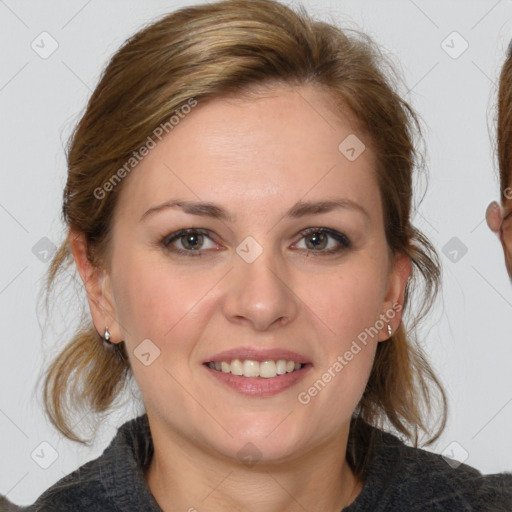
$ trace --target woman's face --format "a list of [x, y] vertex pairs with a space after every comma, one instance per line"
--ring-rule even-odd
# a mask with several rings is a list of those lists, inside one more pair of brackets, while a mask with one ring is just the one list
[[[114, 221], [110, 273], [105, 281], [102, 313], [93, 312], [100, 333], [108, 325], [114, 341], [124, 340], [136, 381], [140, 387], [152, 429], [175, 441], [209, 453], [240, 458], [252, 451], [265, 460], [281, 460], [347, 436], [350, 418], [366, 386], [378, 342], [388, 340], [387, 323], [396, 331], [401, 319], [395, 305], [401, 304], [410, 266], [406, 257], [391, 262], [385, 237], [382, 204], [376, 179], [374, 158], [367, 139], [347, 117], [341, 118], [330, 111], [328, 98], [313, 87], [290, 88], [279, 85], [256, 99], [218, 99], [194, 108], [139, 164], [124, 181]], [[272, 376], [287, 366], [281, 360], [305, 364], [299, 371]], [[259, 371], [267, 376], [249, 377], [236, 373]], [[208, 362], [219, 362], [221, 371], [209, 367]], [[116, 321], [105, 314], [108, 309]]]

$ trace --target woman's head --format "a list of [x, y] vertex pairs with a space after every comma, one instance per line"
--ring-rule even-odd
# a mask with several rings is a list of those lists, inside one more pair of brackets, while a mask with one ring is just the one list
[[497, 148], [500, 180], [500, 203], [492, 202], [487, 209], [486, 216], [488, 225], [499, 237], [502, 242], [507, 270], [512, 280], [512, 227], [510, 214], [512, 210], [512, 47], [509, 47], [507, 58], [502, 68], [499, 81], [498, 96]]
[[[119, 50], [106, 69], [70, 142], [63, 212], [70, 232], [50, 268], [50, 285], [63, 265], [74, 258], [86, 287], [93, 323], [86, 324], [49, 370], [46, 386], [47, 408], [56, 426], [72, 437], [65, 406], [68, 387], [75, 390], [75, 404], [106, 411], [132, 371], [154, 425], [163, 425], [176, 436], [211, 450], [234, 456], [242, 441], [255, 440], [268, 458], [286, 457], [298, 449], [305, 450], [339, 434], [354, 412], [375, 425], [386, 418], [400, 431], [412, 438], [418, 427], [425, 428], [421, 401], [429, 402], [428, 380], [442, 388], [400, 321], [410, 293], [408, 279], [410, 272], [426, 278], [425, 305], [435, 296], [439, 274], [435, 250], [411, 224], [415, 116], [380, 69], [382, 57], [369, 42], [268, 0], [244, 1], [234, 0], [179, 10], [136, 34]], [[236, 391], [220, 381], [206, 363], [239, 356], [219, 353], [242, 348], [254, 350], [292, 351], [308, 363], [298, 384], [262, 400]], [[99, 335], [108, 325], [114, 344], [105, 348]], [[174, 200], [182, 205], [160, 207]], [[277, 419], [284, 423], [273, 432]]]

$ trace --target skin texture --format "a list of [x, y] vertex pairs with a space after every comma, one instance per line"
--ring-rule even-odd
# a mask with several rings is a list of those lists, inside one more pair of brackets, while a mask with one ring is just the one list
[[[297, 394], [308, 389], [345, 352], [364, 329], [374, 325], [381, 314], [403, 301], [404, 289], [411, 270], [407, 256], [390, 259], [384, 231], [382, 205], [374, 169], [374, 156], [363, 133], [359, 132], [349, 113], [341, 118], [332, 111], [326, 94], [313, 87], [274, 86], [255, 97], [219, 99], [198, 106], [124, 179], [113, 225], [109, 270], [93, 268], [86, 258], [83, 235], [70, 232], [70, 241], [79, 272], [87, 288], [90, 309], [95, 326], [101, 334], [108, 324], [113, 342], [125, 342], [137, 384], [141, 388], [156, 451], [146, 478], [151, 490], [163, 510], [196, 510], [338, 511], [352, 501], [363, 488], [346, 463], [345, 455], [350, 418], [364, 391], [379, 342], [388, 342], [387, 325], [306, 405], [299, 403]], [[218, 382], [201, 363], [216, 353], [240, 346], [290, 349], [305, 355], [313, 365], [308, 374], [292, 388], [271, 397], [245, 396]], [[150, 207], [175, 199], [214, 202], [235, 216], [234, 222], [187, 214], [176, 206], [139, 219]], [[183, 228], [203, 228], [211, 233], [202, 241], [203, 256], [179, 255], [163, 247], [160, 239]], [[366, 210], [367, 216], [349, 207], [293, 219], [283, 216], [298, 201], [317, 201], [335, 198], [354, 200]], [[301, 235], [303, 229], [325, 227], [347, 235], [353, 246], [328, 256], [321, 252], [341, 245], [332, 236], [316, 250], [313, 235]], [[366, 145], [366, 150], [352, 163], [337, 148], [349, 134], [356, 134]], [[146, 367], [133, 354], [143, 339], [149, 339], [160, 349], [160, 356]], [[248, 263], [235, 252], [238, 245], [250, 235], [264, 251], [254, 262]], [[238, 452], [250, 441], [262, 458], [250, 468], [239, 460]], [[399, 327], [401, 312], [389, 321], [394, 332]], [[186, 239], [180, 238], [170, 246], [186, 250]]]

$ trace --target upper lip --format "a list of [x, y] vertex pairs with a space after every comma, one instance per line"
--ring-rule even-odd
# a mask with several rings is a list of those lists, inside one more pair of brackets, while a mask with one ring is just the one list
[[276, 360], [283, 359], [289, 361], [291, 360], [297, 363], [305, 364], [310, 362], [306, 357], [296, 352], [284, 349], [277, 348], [269, 349], [264, 349], [249, 347], [238, 347], [229, 350], [223, 351], [214, 355], [203, 361], [203, 363], [229, 361], [236, 359], [243, 360], [252, 360], [260, 362], [268, 360]]

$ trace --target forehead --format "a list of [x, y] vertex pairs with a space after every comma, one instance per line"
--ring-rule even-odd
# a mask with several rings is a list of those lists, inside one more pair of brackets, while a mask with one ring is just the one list
[[342, 112], [336, 111], [328, 94], [313, 86], [294, 88], [285, 85], [261, 90], [257, 94], [218, 98], [196, 106], [137, 166], [124, 183], [120, 203], [131, 207], [130, 211], [138, 211], [174, 197], [185, 197], [232, 204], [233, 208], [252, 206], [265, 211], [271, 199], [279, 203], [288, 198], [294, 202], [302, 198], [312, 199], [338, 193], [351, 200], [368, 202], [377, 201], [378, 192], [374, 169], [374, 155], [370, 148], [370, 142], [359, 129], [350, 111]]

